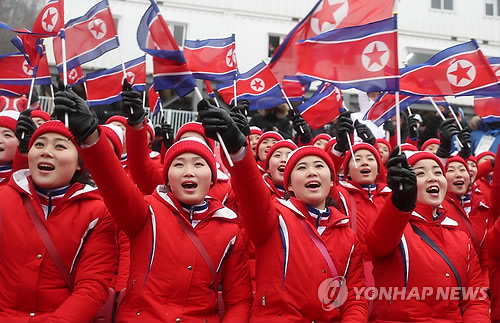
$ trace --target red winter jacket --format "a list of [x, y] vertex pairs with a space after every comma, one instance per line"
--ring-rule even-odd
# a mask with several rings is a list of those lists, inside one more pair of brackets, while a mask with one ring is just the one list
[[[348, 299], [341, 307], [325, 312], [318, 296], [318, 287], [328, 278], [332, 278], [329, 268], [324, 258], [303, 227], [302, 219], [310, 217], [305, 205], [297, 199], [275, 201], [263, 181], [250, 149], [248, 149], [243, 159], [234, 163], [234, 167], [229, 168], [232, 178], [233, 189], [237, 198], [240, 214], [249, 236], [256, 248], [256, 292], [250, 322], [254, 323], [283, 322], [364, 322], [367, 318], [367, 300], [363, 298], [356, 300], [353, 288], [362, 288], [364, 284], [361, 256], [355, 234], [348, 226], [348, 218], [333, 208], [327, 228], [319, 238], [322, 239], [340, 275], [347, 274]], [[307, 220], [308, 225], [317, 233], [315, 227]]]
[[486, 245], [488, 249], [488, 260], [489, 274], [491, 297], [491, 318], [492, 322], [500, 322], [500, 220], [497, 220], [492, 228], [488, 232], [487, 238]]
[[4, 172], [0, 178], [0, 187], [1, 187], [8, 184], [10, 180], [12, 174], [18, 170], [23, 169], [27, 169], [28, 167], [28, 161], [27, 154], [23, 154], [25, 155], [19, 153], [18, 149], [16, 149], [16, 151], [14, 159], [12, 163], [12, 167], [10, 171], [6, 174]]
[[[116, 265], [116, 246], [112, 220], [100, 196], [95, 188], [77, 183], [72, 186], [46, 219], [29, 175], [29, 171], [25, 169], [14, 173], [8, 185], [0, 188], [0, 267], [0, 322], [86, 322], [94, 317], [108, 297], [108, 290]], [[74, 281], [74, 290], [70, 291], [50, 256], [23, 204], [22, 196], [29, 197], [38, 216], [42, 218], [65, 267], [69, 270]]]
[[[375, 299], [372, 318], [373, 322], [489, 322], [489, 307], [486, 290], [488, 285], [481, 271], [478, 259], [466, 234], [458, 229], [458, 223], [447, 216], [446, 210], [440, 208], [441, 216], [436, 220], [432, 221], [432, 206], [418, 203], [413, 212], [401, 212], [393, 204], [391, 199], [387, 199], [386, 204], [379, 213], [367, 236], [368, 246], [373, 257], [375, 284], [378, 290], [378, 297]], [[410, 224], [415, 225], [428, 235], [448, 257], [458, 272], [464, 288], [472, 287], [477, 293], [477, 298], [459, 301], [458, 297], [454, 299], [448, 297], [444, 300], [446, 294], [453, 295], [451, 288], [458, 287], [457, 280], [450, 268], [438, 254], [418, 236]], [[392, 293], [381, 295], [382, 288]], [[465, 311], [462, 316], [460, 309], [461, 305]], [[393, 292], [396, 287], [398, 294]], [[407, 292], [402, 292], [405, 286]]]
[[[166, 194], [164, 186], [159, 186], [153, 195], [144, 196], [126, 177], [121, 166], [114, 156], [102, 133], [97, 143], [89, 147], [80, 149], [82, 157], [97, 184], [107, 206], [120, 229], [126, 233], [130, 240], [130, 274], [126, 294], [118, 309], [117, 321], [124, 322], [208, 322], [220, 321], [216, 309], [216, 295], [211, 285], [212, 279], [209, 270], [200, 253], [179, 224], [176, 217], [180, 215], [183, 221], [187, 221], [188, 214], [182, 210], [179, 203], [170, 193]], [[222, 284], [225, 312], [224, 322], [248, 322], [252, 296], [247, 264], [247, 257], [240, 233], [235, 214], [213, 199], [209, 199], [209, 213], [194, 229], [216, 266], [219, 265], [219, 279]]]

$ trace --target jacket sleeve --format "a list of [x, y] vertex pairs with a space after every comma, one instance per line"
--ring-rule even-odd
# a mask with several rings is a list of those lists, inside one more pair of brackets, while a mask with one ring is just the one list
[[130, 242], [128, 238], [124, 232], [120, 230], [118, 233], [118, 244], [119, 258], [117, 276], [116, 280], [115, 289], [118, 293], [125, 288], [126, 288], [129, 276], [130, 260]]
[[99, 139], [94, 145], [84, 148], [79, 148], [80, 155], [93, 178], [100, 192], [109, 211], [118, 225], [119, 229], [123, 230], [129, 237], [133, 237], [136, 233], [140, 231], [149, 218], [149, 210], [142, 194], [127, 176], [125, 171], [113, 151], [105, 135], [101, 132]]
[[342, 314], [341, 322], [367, 322], [368, 318], [368, 301], [362, 296], [358, 298], [356, 291], [362, 290], [365, 285], [365, 280], [364, 269], [362, 259], [361, 250], [359, 247], [359, 242], [356, 240], [349, 265], [346, 282], [348, 290], [348, 296], [341, 308], [341, 316]]
[[222, 285], [225, 313], [223, 323], [235, 322], [234, 323], [249, 322], [251, 304], [253, 300], [252, 289], [249, 272], [248, 263], [248, 258], [241, 234], [240, 232], [236, 239], [233, 247], [224, 263], [222, 270]]
[[369, 251], [375, 257], [382, 257], [388, 254], [397, 247], [403, 234], [404, 230], [408, 223], [411, 212], [401, 212], [393, 205], [392, 198], [392, 194], [387, 199], [384, 205], [368, 230], [366, 236], [366, 240]]
[[498, 158], [500, 155], [500, 144], [497, 150], [497, 155], [493, 172], [493, 176], [491, 184], [491, 188], [490, 199], [491, 203], [490, 214], [492, 219], [498, 219], [500, 215], [500, 201], [498, 198], [500, 195], [500, 158]]
[[239, 216], [242, 218], [250, 240], [257, 246], [264, 242], [278, 226], [276, 212], [269, 189], [266, 187], [252, 153], [250, 149], [246, 149], [245, 155], [243, 159], [234, 163], [234, 167], [229, 167], [228, 169], [231, 175], [232, 187], [237, 201]]
[[336, 174], [338, 174], [339, 171], [342, 166], [345, 156], [346, 155], [338, 155], [341, 153], [336, 153], [336, 151], [334, 151], [334, 144], [331, 149], [332, 150], [327, 151], [327, 153], [330, 157], [332, 160], [334, 164]]
[[113, 227], [112, 219], [106, 209], [93, 231], [89, 235], [75, 264], [73, 276], [75, 284], [73, 292], [52, 315], [48, 319], [44, 319], [45, 322], [88, 322], [95, 316], [107, 299], [112, 278], [116, 268], [117, 252], [114, 225]]
[[17, 149], [13, 161], [12, 172], [14, 172], [21, 169], [26, 169], [29, 167], [28, 164], [28, 159], [27, 154], [21, 154]]
[[469, 256], [467, 276], [467, 281], [465, 286], [464, 284], [465, 291], [480, 289], [476, 297], [464, 297], [465, 300], [462, 301], [463, 309], [463, 322], [477, 322], [490, 323], [489, 306], [489, 299], [486, 290], [489, 285], [487, 279], [486, 272], [482, 272], [479, 262], [479, 260], [470, 241], [469, 242]]
[[128, 167], [134, 181], [139, 189], [146, 195], [152, 194], [157, 186], [163, 183], [163, 176], [149, 156], [147, 141], [147, 125], [144, 124], [143, 128], [139, 130], [133, 128], [127, 125], [126, 135], [128, 162]]

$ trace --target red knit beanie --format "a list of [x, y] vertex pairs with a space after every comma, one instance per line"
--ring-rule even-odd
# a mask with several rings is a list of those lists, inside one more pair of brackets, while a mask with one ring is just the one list
[[[373, 146], [367, 143], [362, 142], [360, 143], [354, 144], [352, 147], [354, 154], [358, 151], [364, 149], [370, 151], [374, 156], [377, 162], [377, 168], [378, 174], [376, 178], [377, 181], [380, 180], [381, 172], [383, 165], [379, 151]], [[343, 167], [344, 173], [347, 177], [348, 173], [349, 167], [349, 162], [352, 156], [351, 151], [352, 150], [348, 150], [346, 153], [343, 163]]]
[[333, 162], [326, 152], [322, 149], [312, 146], [303, 146], [293, 151], [289, 156], [285, 166], [284, 175], [284, 187], [288, 190], [291, 173], [294, 167], [303, 157], [310, 156], [317, 156], [325, 161], [331, 172], [332, 180], [335, 180], [336, 176]]
[[436, 144], [439, 145], [440, 143], [440, 139], [435, 138], [431, 138], [431, 139], [426, 140], [422, 145], [420, 149], [422, 151], [424, 151], [428, 146], [432, 144]]
[[327, 152], [331, 151], [334, 144], [336, 144], [337, 141], [336, 138], [331, 138], [333, 139], [330, 139], [324, 148], [325, 151]]
[[214, 151], [215, 144], [214, 140], [210, 139], [211, 138], [206, 137], [202, 124], [198, 122], [189, 122], [180, 127], [176, 135], [175, 141], [179, 141], [182, 135], [187, 132], [194, 132], [199, 134], [204, 137], [207, 144], [212, 151]]
[[128, 122], [126, 117], [120, 115], [116, 115], [107, 119], [107, 122], [106, 120], [105, 124], [109, 124], [114, 121], [122, 123], [125, 126], [127, 126]]
[[381, 143], [387, 146], [389, 150], [389, 154], [392, 150], [392, 147], [389, 141], [383, 138], [378, 138], [378, 140], [377, 138], [375, 142], [375, 146], [378, 150], [378, 148], [377, 144], [380, 143]]
[[431, 159], [437, 162], [437, 163], [440, 167], [444, 175], [445, 171], [445, 170], [443, 165], [441, 161], [435, 154], [428, 152], [421, 151], [413, 152], [409, 151], [406, 153], [409, 165], [413, 167], [418, 161], [425, 159]]
[[166, 153], [164, 161], [163, 174], [165, 182], [167, 181], [167, 176], [168, 170], [173, 160], [178, 156], [184, 153], [192, 153], [201, 156], [208, 164], [211, 170], [212, 176], [212, 186], [217, 180], [217, 171], [216, 160], [213, 151], [209, 147], [203, 140], [196, 137], [188, 137], [175, 142], [168, 150]]
[[263, 133], [263, 132], [260, 128], [255, 126], [251, 126], [250, 128], [250, 132], [249, 136], [252, 135], [262, 135]]
[[496, 158], [496, 156], [493, 152], [489, 151], [485, 151], [481, 153], [476, 156], [476, 159], [478, 163], [480, 159], [486, 156], [491, 156], [495, 158]]
[[104, 125], [100, 128], [111, 142], [113, 146], [116, 155], [117, 155], [118, 159], [120, 159], [122, 154], [123, 148], [123, 134], [124, 136], [123, 130], [119, 127], [115, 125], [111, 124], [106, 124], [108, 125]]
[[416, 152], [419, 151], [418, 148], [411, 144], [407, 143], [402, 143], [404, 144], [401, 144], [400, 148], [402, 152], [405, 151], [412, 151]]
[[277, 132], [273, 131], [269, 131], [264, 133], [263, 133], [259, 139], [256, 145], [256, 151], [258, 155], [258, 153], [260, 144], [261, 144], [263, 140], [270, 138], [276, 139], [277, 141], [284, 140], [284, 138]]
[[66, 128], [64, 124], [60, 121], [56, 120], [50, 120], [40, 125], [34, 133], [29, 143], [29, 147], [31, 148], [37, 138], [42, 135], [48, 133], [56, 133], [68, 138], [77, 146], [73, 136], [68, 128]]
[[34, 118], [40, 118], [44, 120], [45, 121], [49, 121], [50, 119], [50, 114], [42, 110], [33, 110], [31, 113], [31, 117]]
[[463, 164], [465, 167], [467, 171], [467, 173], [470, 173], [469, 168], [466, 161], [461, 157], [458, 155], [456, 155], [452, 157], [447, 159], [446, 166], [446, 170], [447, 170], [450, 164], [450, 163], [454, 162], [458, 162]]
[[321, 133], [317, 135], [312, 139], [311, 145], [314, 145], [318, 140], [323, 139], [327, 141], [331, 140], [332, 138], [331, 136], [325, 133]]
[[266, 170], [269, 168], [269, 161], [273, 153], [277, 150], [285, 147], [290, 149], [293, 151], [298, 148], [297, 147], [296, 145], [293, 141], [289, 140], [281, 140], [274, 144], [270, 149], [266, 157], [265, 164], [264, 163]]
[[20, 114], [19, 112], [11, 110], [6, 110], [8, 111], [4, 111], [0, 112], [0, 127], [8, 128], [9, 129], [13, 131], [15, 131], [16, 126], [17, 124], [17, 120]]
[[468, 157], [466, 161], [470, 161], [475, 163], [477, 168], [478, 164], [477, 158], [471, 155], [471, 156]]

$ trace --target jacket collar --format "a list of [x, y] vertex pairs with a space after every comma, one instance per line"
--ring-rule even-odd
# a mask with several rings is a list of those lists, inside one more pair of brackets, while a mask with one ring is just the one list
[[281, 190], [276, 186], [272, 180], [272, 179], [268, 173], [267, 173], [263, 175], [263, 178], [264, 182], [271, 192], [273, 194], [279, 198], [284, 198], [285, 194], [285, 191], [283, 187], [283, 190]]
[[[277, 200], [280, 204], [286, 207], [290, 210], [297, 216], [305, 218], [309, 221], [310, 216], [306, 205], [301, 201], [292, 197], [288, 200], [278, 199]], [[336, 212], [336, 209], [330, 207], [330, 214], [329, 218], [328, 225], [343, 226], [347, 226], [349, 222], [349, 218], [340, 212]]]
[[441, 206], [438, 207], [439, 216], [435, 221], [433, 218], [433, 207], [430, 205], [417, 202], [415, 208], [412, 213], [410, 217], [410, 221], [430, 223], [438, 223], [443, 226], [454, 227], [458, 227], [458, 223], [454, 220], [446, 216], [448, 211]]
[[[340, 181], [340, 184], [348, 190], [356, 190], [361, 192], [368, 197], [368, 192], [364, 189], [361, 186], [361, 185], [351, 180], [346, 180], [348, 181]], [[374, 193], [374, 194], [385, 193], [390, 193], [391, 189], [387, 186], [380, 183], [376, 183], [376, 189]]]

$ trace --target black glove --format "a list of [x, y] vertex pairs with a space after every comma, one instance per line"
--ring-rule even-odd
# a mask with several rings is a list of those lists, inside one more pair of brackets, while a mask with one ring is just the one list
[[122, 98], [122, 110], [124, 114], [128, 119], [128, 125], [133, 126], [144, 122], [145, 112], [143, 105], [142, 97], [141, 92], [133, 91], [131, 86], [125, 78], [123, 85]]
[[237, 105], [232, 107], [231, 110], [231, 112], [239, 113], [245, 116], [247, 115], [247, 112], [249, 108], [250, 102], [249, 100], [245, 99], [241, 100], [239, 100]]
[[68, 86], [65, 91], [60, 91], [55, 94], [55, 108], [52, 116], [65, 123], [65, 114], [68, 114], [69, 128], [76, 141], [79, 145], [91, 134], [97, 129], [98, 121], [95, 112], [88, 107], [87, 102], [80, 97]]
[[417, 138], [419, 137], [418, 130], [418, 122], [414, 115], [410, 115], [408, 118], [408, 125], [409, 137], [412, 138]]
[[292, 121], [292, 125], [294, 129], [298, 135], [301, 143], [305, 144], [309, 143], [312, 139], [312, 135], [310, 126], [307, 123], [299, 113], [294, 112], [292, 116], [291, 114], [290, 120]]
[[467, 127], [460, 131], [458, 137], [463, 146], [459, 152], [459, 156], [463, 158], [465, 160], [469, 157], [471, 156], [471, 130]]
[[395, 126], [392, 120], [388, 119], [383, 125], [383, 130], [389, 132], [389, 136], [391, 137], [394, 136], [395, 132]]
[[451, 153], [452, 147], [452, 138], [460, 132], [456, 124], [454, 124], [455, 120], [453, 119], [448, 119], [443, 121], [440, 128], [439, 132], [440, 136], [440, 144], [437, 152], [436, 153], [437, 156], [443, 158], [449, 158]]
[[245, 99], [238, 102], [238, 105], [231, 108], [230, 116], [236, 124], [241, 132], [247, 137], [250, 133], [250, 129], [246, 115], [246, 112], [250, 103], [251, 102]]
[[161, 130], [162, 142], [165, 148], [169, 148], [173, 145], [174, 141], [174, 131], [170, 124], [166, 123], [167, 122], [162, 122], [161, 125]]
[[340, 151], [338, 152], [345, 153], [349, 148], [349, 142], [348, 138], [353, 134], [354, 130], [353, 122], [350, 116], [351, 112], [349, 111], [343, 111], [339, 116], [336, 125], [336, 129], [337, 137], [336, 135], [337, 142], [335, 145], [335, 150]]
[[18, 150], [19, 148], [19, 153], [23, 154], [28, 153], [29, 149], [29, 143], [32, 136], [37, 128], [36, 124], [33, 121], [31, 117], [31, 109], [27, 109], [20, 113], [16, 126], [15, 131], [15, 135], [19, 141]]
[[355, 120], [354, 124], [355, 130], [356, 128], [357, 136], [360, 138], [365, 142], [371, 145], [374, 145], [376, 140], [372, 132], [368, 127], [368, 126], [362, 123], [357, 120]]
[[214, 140], [218, 140], [216, 133], [219, 133], [229, 153], [233, 154], [239, 151], [243, 147], [247, 145], [246, 137], [239, 128], [228, 112], [221, 108], [218, 108], [209, 103], [205, 98], [198, 103], [198, 115], [203, 125], [206, 136]]
[[399, 149], [397, 146], [393, 151], [387, 165], [388, 172], [387, 173], [387, 185], [392, 191], [392, 201], [394, 206], [399, 210], [403, 212], [408, 212], [414, 209], [416, 205], [417, 193], [417, 181], [415, 173], [408, 163], [406, 156], [403, 154], [399, 154]]

